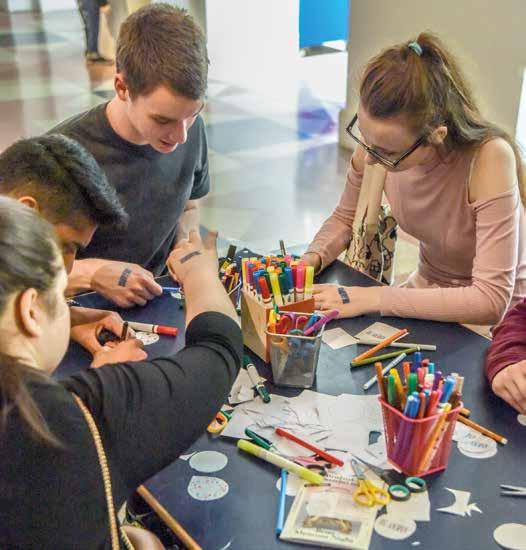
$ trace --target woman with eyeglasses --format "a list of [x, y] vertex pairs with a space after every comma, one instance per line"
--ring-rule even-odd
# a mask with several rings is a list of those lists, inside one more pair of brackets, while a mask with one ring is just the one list
[[437, 37], [429, 33], [421, 33], [417, 40], [388, 48], [369, 62], [361, 80], [358, 112], [347, 129], [350, 135], [357, 143], [347, 175], [347, 182], [339, 204], [318, 232], [302, 259], [319, 271], [330, 264], [349, 244], [365, 165], [381, 164], [386, 170], [384, 191], [399, 226], [420, 243], [418, 268], [401, 287], [338, 287], [334, 285], [315, 285], [316, 306], [322, 310], [338, 308], [343, 318], [372, 313], [393, 316], [488, 325], [498, 323], [510, 306], [526, 296], [526, 265], [523, 172], [518, 147], [506, 133], [483, 118], [455, 60]]
[[[197, 232], [193, 232], [172, 251], [166, 265], [184, 287], [186, 300], [186, 346], [176, 354], [148, 361], [111, 365], [85, 371], [56, 383], [50, 376], [64, 355], [69, 341], [69, 309], [64, 297], [67, 279], [63, 261], [51, 226], [29, 208], [12, 199], [1, 197], [0, 206], [0, 548], [89, 549], [125, 547], [115, 525], [116, 512], [137, 487], [172, 462], [198, 438], [225, 401], [240, 366], [242, 355], [242, 341], [235, 311], [218, 278], [214, 242], [202, 243]], [[127, 534], [135, 548], [161, 548], [161, 542], [139, 529], [127, 528]], [[107, 461], [107, 470], [98, 454], [90, 418], [98, 430]], [[111, 489], [103, 479], [102, 470], [110, 473]]]

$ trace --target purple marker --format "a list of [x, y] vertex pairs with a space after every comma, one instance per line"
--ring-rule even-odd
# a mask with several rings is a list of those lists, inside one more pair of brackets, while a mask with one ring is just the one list
[[304, 336], [307, 336], [321, 328], [325, 324], [334, 319], [339, 315], [339, 310], [332, 310], [327, 314], [308, 328], [304, 332]]
[[437, 390], [440, 382], [442, 379], [442, 373], [441, 371], [437, 371], [435, 374], [435, 377], [433, 383], [432, 390]]

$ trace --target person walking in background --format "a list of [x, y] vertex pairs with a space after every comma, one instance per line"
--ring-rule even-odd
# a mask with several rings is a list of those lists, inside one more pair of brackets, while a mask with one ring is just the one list
[[88, 65], [92, 64], [113, 65], [113, 60], [106, 58], [99, 53], [98, 49], [98, 45], [100, 21], [100, 14], [101, 10], [106, 11], [110, 11], [110, 5], [108, 0], [77, 0], [79, 11], [83, 22], [86, 39], [86, 45], [85, 58]]

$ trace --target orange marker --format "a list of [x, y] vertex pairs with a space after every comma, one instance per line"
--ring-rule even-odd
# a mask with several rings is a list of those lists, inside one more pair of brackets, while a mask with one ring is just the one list
[[377, 352], [382, 349], [389, 346], [393, 342], [399, 339], [408, 334], [408, 329], [403, 329], [389, 337], [384, 340], [372, 348], [357, 357], [353, 359], [353, 362], [358, 362], [367, 359], [372, 356]]

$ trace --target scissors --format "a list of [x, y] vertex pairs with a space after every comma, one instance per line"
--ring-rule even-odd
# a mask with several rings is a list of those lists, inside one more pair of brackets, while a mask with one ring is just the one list
[[308, 469], [313, 470], [325, 477], [331, 469], [335, 467], [336, 465], [318, 456], [297, 456], [292, 461]]
[[374, 473], [388, 485], [387, 491], [392, 499], [396, 501], [406, 501], [410, 499], [412, 493], [418, 493], [426, 491], [427, 487], [426, 481], [419, 477], [413, 476], [407, 477], [393, 470], [389, 470], [377, 467], [361, 459], [358, 460]]
[[224, 410], [220, 410], [215, 416], [214, 420], [208, 425], [207, 431], [214, 434], [219, 433], [225, 428], [228, 422], [232, 418], [232, 414]]
[[501, 496], [526, 497], [526, 487], [522, 487], [510, 485], [502, 484], [500, 485], [501, 491]]
[[351, 459], [351, 465], [358, 480], [358, 488], [353, 495], [353, 500], [358, 504], [370, 507], [374, 505], [387, 505], [390, 500], [390, 495], [386, 490], [377, 486], [372, 482], [366, 478], [364, 468], [355, 459]]
[[281, 334], [287, 334], [293, 330], [298, 331], [303, 334], [302, 330], [308, 322], [309, 318], [304, 315], [299, 315], [294, 313], [284, 312], [280, 312], [280, 318], [276, 325], [276, 331]]

